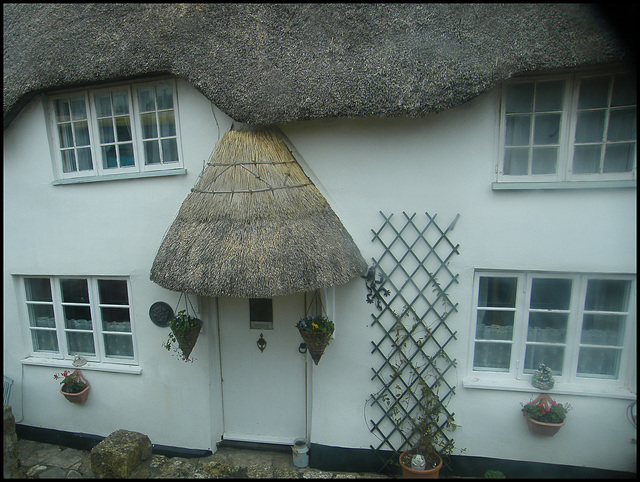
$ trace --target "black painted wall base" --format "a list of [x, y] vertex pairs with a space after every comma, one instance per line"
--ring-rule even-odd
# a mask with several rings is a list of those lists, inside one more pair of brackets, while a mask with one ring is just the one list
[[[29, 440], [58, 445], [84, 450], [90, 450], [106, 437], [90, 434], [69, 432], [29, 426], [20, 424], [16, 424], [16, 434], [19, 439]], [[170, 457], [178, 457], [191, 458], [202, 457], [213, 454], [211, 450], [192, 449], [162, 445], [152, 444], [152, 450], [154, 454], [164, 455]]]
[[[501, 471], [508, 478], [636, 478], [636, 473], [582, 467], [498, 459], [490, 458], [455, 455], [449, 457], [440, 472], [440, 478], [459, 477], [482, 478], [487, 470]], [[387, 475], [401, 475], [401, 468], [395, 463], [394, 467], [381, 470], [383, 463], [375, 454], [372, 449], [358, 449], [327, 446], [312, 443], [309, 450], [310, 466], [322, 470], [335, 471], [383, 473]]]

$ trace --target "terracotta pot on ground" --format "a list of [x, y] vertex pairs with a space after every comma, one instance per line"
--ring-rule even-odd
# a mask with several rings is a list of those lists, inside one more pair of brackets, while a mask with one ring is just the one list
[[399, 462], [402, 470], [402, 474], [403, 478], [439, 478], [439, 472], [442, 466], [442, 458], [436, 454], [433, 455], [438, 458], [438, 463], [436, 467], [424, 470], [415, 470], [411, 468], [411, 457], [416, 453], [413, 448], [402, 453], [399, 458]]

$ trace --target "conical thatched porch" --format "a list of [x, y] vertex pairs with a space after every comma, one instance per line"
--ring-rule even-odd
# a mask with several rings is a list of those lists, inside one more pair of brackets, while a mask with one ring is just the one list
[[320, 192], [301, 169], [275, 128], [261, 129], [245, 129], [228, 131], [219, 142], [201, 176], [183, 203], [179, 212], [161, 244], [151, 270], [151, 280], [170, 290], [209, 296], [225, 296], [254, 298], [278, 296], [342, 284], [366, 271], [366, 264], [353, 240]]

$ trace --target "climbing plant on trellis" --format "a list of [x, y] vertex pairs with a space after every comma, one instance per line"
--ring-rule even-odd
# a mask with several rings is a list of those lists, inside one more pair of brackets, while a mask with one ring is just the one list
[[422, 394], [422, 387], [426, 384], [432, 392], [437, 394], [442, 411], [441, 418], [437, 423], [443, 440], [453, 446], [447, 433], [454, 415], [445, 408], [456, 390], [450, 381], [454, 376], [456, 361], [447, 355], [446, 348], [456, 336], [447, 323], [451, 314], [457, 311], [457, 305], [452, 302], [449, 295], [450, 288], [458, 282], [458, 274], [451, 273], [449, 266], [451, 258], [458, 253], [458, 247], [448, 237], [456, 224], [459, 214], [443, 231], [436, 222], [436, 217], [425, 213], [427, 219], [403, 213], [404, 218], [398, 219], [380, 212], [385, 221], [377, 231], [373, 230], [373, 241], [381, 246], [382, 253], [369, 269], [365, 277], [368, 290], [367, 301], [375, 305], [378, 311], [372, 314], [373, 321], [371, 325], [379, 335], [378, 341], [372, 341], [372, 354], [377, 355], [378, 367], [372, 367], [372, 379], [380, 385], [380, 390], [371, 396], [368, 420], [369, 428], [381, 442], [373, 449], [382, 462], [380, 471], [397, 462], [397, 454], [414, 446], [418, 437], [415, 421], [427, 403]]

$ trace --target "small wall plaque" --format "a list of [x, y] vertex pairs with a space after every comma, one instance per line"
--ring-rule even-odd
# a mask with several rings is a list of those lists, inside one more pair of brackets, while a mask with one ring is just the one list
[[167, 327], [169, 323], [174, 316], [174, 312], [170, 305], [164, 302], [157, 302], [152, 304], [149, 310], [149, 315], [151, 320], [156, 326], [163, 327]]

